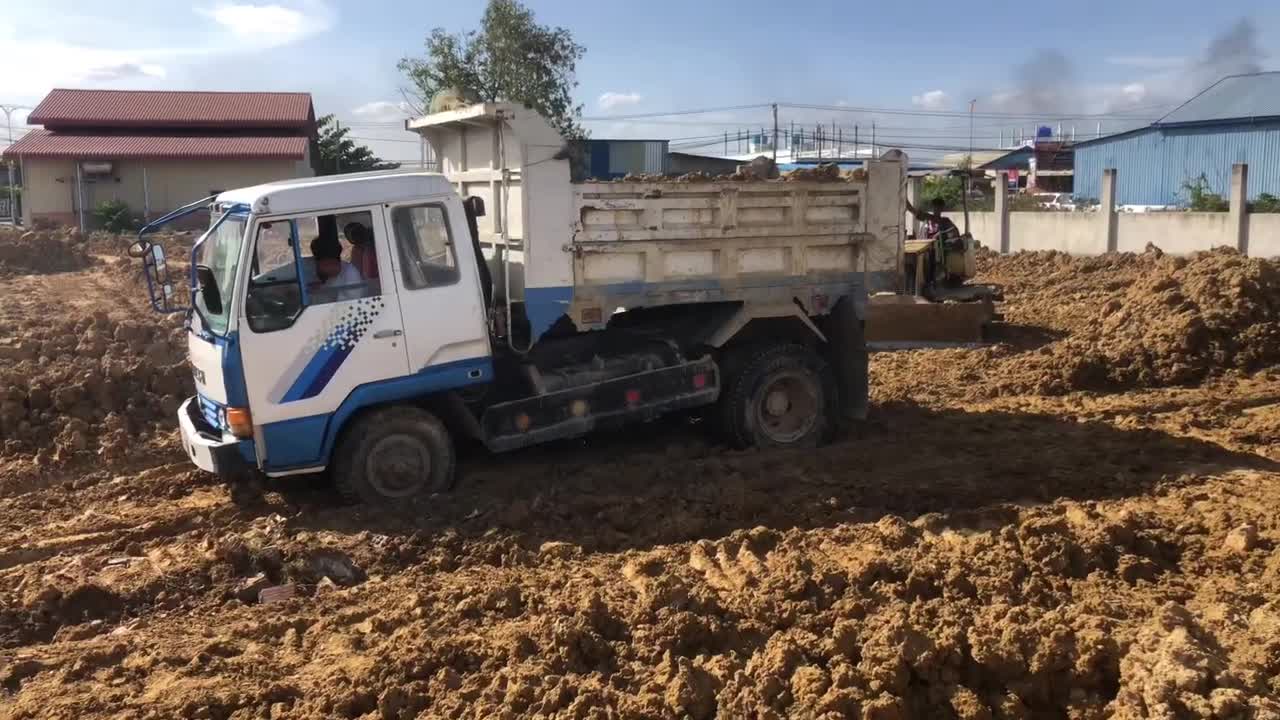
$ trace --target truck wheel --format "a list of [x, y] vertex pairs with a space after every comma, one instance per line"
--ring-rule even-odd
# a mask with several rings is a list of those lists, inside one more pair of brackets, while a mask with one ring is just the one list
[[337, 490], [348, 501], [379, 505], [392, 504], [413, 497], [448, 490], [453, 484], [455, 461], [453, 444], [445, 426], [432, 414], [416, 407], [397, 406], [374, 411], [359, 418], [342, 439], [335, 450], [333, 479]]
[[819, 355], [801, 345], [788, 344], [757, 350], [731, 379], [721, 402], [721, 426], [731, 444], [737, 447], [814, 447], [829, 438], [833, 427], [833, 406], [838, 395], [835, 377], [828, 363]]

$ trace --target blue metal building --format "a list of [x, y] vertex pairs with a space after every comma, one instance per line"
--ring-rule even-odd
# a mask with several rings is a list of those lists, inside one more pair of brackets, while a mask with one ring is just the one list
[[619, 179], [629, 174], [642, 174], [661, 175], [667, 173], [669, 140], [590, 139], [585, 141], [587, 169], [590, 177], [601, 180], [610, 179]]
[[1280, 196], [1280, 71], [1226, 77], [1152, 125], [1139, 129], [1075, 144], [1075, 197], [1100, 199], [1103, 170], [1117, 169], [1117, 203], [1123, 205], [1176, 205], [1188, 202], [1184, 185], [1204, 175], [1212, 192], [1228, 196], [1233, 164], [1248, 163], [1250, 200], [1264, 193]]

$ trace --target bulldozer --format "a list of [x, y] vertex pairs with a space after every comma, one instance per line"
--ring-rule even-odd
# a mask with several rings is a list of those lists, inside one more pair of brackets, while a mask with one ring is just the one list
[[904, 239], [898, 292], [873, 295], [870, 299], [866, 330], [867, 344], [874, 349], [894, 349], [961, 346], [983, 343], [991, 324], [1001, 319], [995, 305], [1003, 298], [1002, 288], [997, 285], [972, 283], [976, 270], [976, 250], [979, 245], [970, 230], [969, 200], [972, 191], [970, 173], [957, 170], [949, 174], [961, 178], [962, 190], [963, 229], [950, 227], [932, 237], [920, 238], [910, 234]]

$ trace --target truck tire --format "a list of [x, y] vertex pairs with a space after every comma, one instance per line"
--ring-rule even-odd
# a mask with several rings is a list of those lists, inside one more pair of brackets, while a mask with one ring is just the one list
[[[738, 359], [742, 363], [729, 378], [720, 401], [720, 429], [728, 443], [739, 448], [814, 447], [830, 439], [833, 431], [838, 390], [834, 374], [828, 363], [816, 352], [796, 343], [742, 349], [752, 354]], [[736, 365], [732, 358], [726, 364]]]
[[337, 490], [347, 501], [378, 505], [385, 505], [402, 502], [412, 497], [446, 491], [453, 486], [456, 459], [452, 440], [445, 426], [431, 412], [412, 406], [395, 406], [377, 410], [360, 417], [343, 437], [336, 449], [333, 464], [333, 479]]

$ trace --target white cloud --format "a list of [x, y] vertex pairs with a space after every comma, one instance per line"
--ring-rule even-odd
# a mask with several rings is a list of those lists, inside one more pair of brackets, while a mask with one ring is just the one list
[[[0, 45], [9, 56], [26, 59], [21, 71], [5, 75], [3, 100], [34, 105], [53, 87], [102, 87], [135, 89], [167, 89], [182, 84], [186, 69], [218, 62], [220, 58], [248, 54], [296, 42], [333, 26], [337, 17], [328, 0], [278, 0], [261, 4], [201, 0], [216, 3], [191, 10], [190, 32], [176, 36], [152, 32], [123, 33], [119, 27], [130, 22], [110, 13], [70, 17], [60, 24], [38, 18], [0, 19]], [[165, 44], [157, 44], [154, 38], [169, 38]]]
[[81, 75], [82, 81], [89, 84], [101, 84], [139, 78], [164, 78], [168, 72], [162, 65], [150, 63], [122, 62], [118, 63], [92, 67], [84, 71]]
[[602, 110], [609, 111], [617, 109], [622, 107], [635, 105], [641, 102], [642, 98], [640, 94], [634, 92], [626, 93], [613, 92], [612, 91], [601, 94], [598, 100], [598, 105]]
[[950, 98], [943, 90], [933, 90], [912, 97], [912, 104], [917, 107], [928, 110], [946, 110], [950, 105]]
[[212, 8], [198, 8], [196, 12], [209, 18], [236, 37], [252, 43], [258, 47], [278, 47], [291, 44], [307, 36], [328, 30], [334, 24], [334, 14], [328, 6], [317, 0], [305, 0], [292, 7], [276, 4], [221, 3]]
[[390, 101], [373, 101], [352, 109], [352, 115], [374, 122], [393, 122], [405, 119], [412, 115], [412, 111], [408, 103], [401, 101], [396, 102]]

